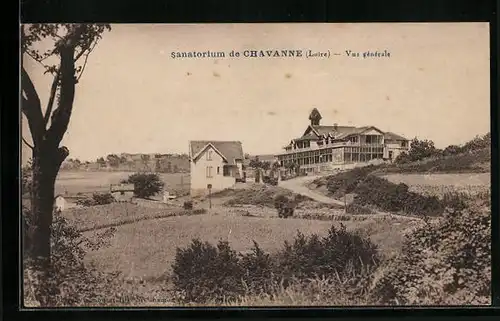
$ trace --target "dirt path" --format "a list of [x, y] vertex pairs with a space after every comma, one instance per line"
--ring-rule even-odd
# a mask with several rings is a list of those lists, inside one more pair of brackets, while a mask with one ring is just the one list
[[344, 206], [344, 202], [331, 198], [309, 189], [307, 185], [314, 180], [320, 176], [305, 176], [303, 177], [299, 177], [292, 179], [284, 181], [280, 181], [278, 186], [285, 188], [297, 194], [302, 194], [300, 195], [306, 196], [321, 203], [330, 204], [334, 204]]
[[[280, 187], [285, 188], [297, 194], [300, 194], [308, 197], [321, 203], [328, 204], [334, 204], [344, 206], [344, 201], [337, 200], [321, 194], [315, 191], [310, 189], [307, 185], [314, 180], [321, 176], [306, 176], [304, 177], [299, 177], [292, 179], [284, 181], [280, 181], [278, 185]], [[403, 219], [416, 220], [421, 220], [420, 218], [412, 217], [377, 211], [372, 215], [386, 216], [389, 215], [390, 217]]]
[[326, 204], [334, 204], [344, 206], [344, 202], [337, 200], [327, 196], [321, 194], [310, 189], [307, 185], [314, 180], [320, 176], [304, 176], [302, 177], [298, 177], [284, 181], [279, 182], [278, 186], [285, 188], [297, 194], [303, 195], [309, 197], [318, 202]]

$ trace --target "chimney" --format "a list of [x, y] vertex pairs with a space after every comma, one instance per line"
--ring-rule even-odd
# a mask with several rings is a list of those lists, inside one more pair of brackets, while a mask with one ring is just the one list
[[338, 127], [338, 124], [336, 123], [335, 122], [333, 126], [335, 131], [337, 131]]

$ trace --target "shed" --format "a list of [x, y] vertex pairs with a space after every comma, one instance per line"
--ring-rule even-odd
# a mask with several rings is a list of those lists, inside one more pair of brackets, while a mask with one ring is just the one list
[[55, 196], [54, 201], [54, 207], [56, 210], [63, 211], [66, 209], [66, 200], [62, 194], [59, 194]]

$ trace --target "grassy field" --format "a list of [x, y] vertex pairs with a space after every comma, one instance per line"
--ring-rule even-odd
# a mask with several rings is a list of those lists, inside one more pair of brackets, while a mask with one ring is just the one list
[[[85, 171], [60, 171], [57, 177], [55, 186], [56, 194], [63, 194], [67, 192], [68, 194], [73, 195], [80, 193], [104, 192], [109, 191], [109, 185], [120, 183], [120, 181], [127, 178], [133, 172], [107, 172], [101, 171], [97, 172]], [[159, 175], [164, 183], [166, 190], [170, 192], [187, 191], [189, 190], [190, 178], [189, 174], [177, 173], [173, 174], [159, 173]]]
[[[176, 247], [187, 247], [193, 238], [198, 238], [215, 244], [220, 240], [228, 240], [233, 248], [238, 251], [247, 251], [252, 247], [254, 239], [265, 251], [272, 251], [280, 248], [285, 240], [293, 240], [298, 230], [307, 235], [314, 233], [322, 235], [333, 225], [339, 226], [340, 222], [298, 219], [280, 219], [276, 217], [250, 217], [238, 215], [230, 215], [228, 208], [219, 208], [214, 210], [209, 214], [190, 216], [181, 216], [141, 221], [116, 227], [116, 233], [111, 242], [111, 246], [88, 254], [87, 259], [94, 262], [106, 271], [113, 271], [117, 270], [123, 272], [125, 277], [142, 278], [146, 279], [160, 277], [170, 270], [171, 265], [175, 257]], [[404, 230], [416, 223], [411, 221], [395, 222], [391, 221], [381, 222], [373, 220], [366, 220], [361, 222], [353, 221], [341, 222], [349, 229], [360, 230], [370, 236], [374, 242], [380, 245], [382, 251], [389, 255], [399, 250]]]

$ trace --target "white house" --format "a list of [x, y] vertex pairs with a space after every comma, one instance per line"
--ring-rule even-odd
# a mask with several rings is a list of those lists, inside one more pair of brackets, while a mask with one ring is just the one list
[[238, 179], [245, 177], [243, 165], [244, 157], [241, 141], [189, 141], [189, 155], [191, 174], [191, 196], [208, 194], [208, 187], [210, 184], [212, 192], [234, 187]]

